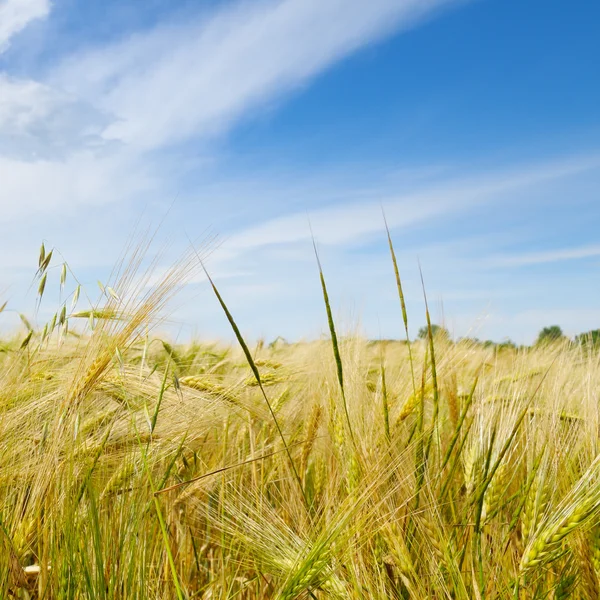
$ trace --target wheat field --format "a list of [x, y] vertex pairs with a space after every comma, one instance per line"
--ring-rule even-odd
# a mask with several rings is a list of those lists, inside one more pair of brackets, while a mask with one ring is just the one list
[[[118, 268], [93, 309], [76, 309], [84, 290], [77, 284], [43, 328], [30, 325], [3, 342], [0, 355], [0, 598], [148, 598], [263, 599], [324, 598], [355, 599], [600, 598], [599, 361], [596, 352], [569, 342], [519, 349], [485, 346], [469, 340], [455, 342], [433, 334], [428, 311], [416, 317], [429, 322], [427, 339], [416, 341], [370, 341], [336, 330], [322, 271], [323, 309], [329, 325], [328, 338], [306, 343], [247, 344], [217, 287], [213, 287], [239, 342], [232, 346], [198, 341], [178, 346], [158, 335], [155, 326], [168, 302], [202, 260], [194, 250], [149, 288], [140, 274], [142, 247]], [[52, 255], [42, 248], [37, 278], [40, 300], [54, 276]], [[397, 268], [399, 332], [408, 320]], [[63, 265], [58, 282], [63, 289], [71, 275]]]

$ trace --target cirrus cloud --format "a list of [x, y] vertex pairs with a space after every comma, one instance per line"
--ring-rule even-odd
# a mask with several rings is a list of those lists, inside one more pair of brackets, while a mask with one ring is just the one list
[[9, 46], [12, 37], [19, 33], [31, 22], [35, 20], [47, 17], [51, 8], [49, 0], [2, 0], [0, 3], [0, 53], [4, 52]]

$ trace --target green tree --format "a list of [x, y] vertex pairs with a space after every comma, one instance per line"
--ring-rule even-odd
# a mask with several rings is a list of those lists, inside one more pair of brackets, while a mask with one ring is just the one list
[[600, 347], [600, 329], [596, 329], [581, 334], [575, 337], [575, 342], [582, 345], [591, 347], [596, 348]]
[[496, 344], [497, 349], [501, 350], [504, 349], [509, 349], [513, 350], [517, 349], [517, 345], [511, 340], [510, 339], [506, 339]]
[[536, 341], [536, 345], [546, 344], [562, 340], [565, 337], [562, 330], [560, 326], [556, 325], [551, 325], [553, 326], [544, 327], [540, 332]]
[[[431, 327], [433, 337], [441, 337], [445, 339], [449, 339], [450, 337], [448, 330], [443, 327], [436, 324], [432, 324]], [[427, 339], [428, 335], [428, 326], [424, 326], [419, 329], [418, 334], [418, 339]]]

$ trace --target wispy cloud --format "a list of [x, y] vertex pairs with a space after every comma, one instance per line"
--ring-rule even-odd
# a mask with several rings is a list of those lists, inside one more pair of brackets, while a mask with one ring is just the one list
[[57, 85], [97, 106], [115, 118], [104, 132], [105, 139], [116, 139], [143, 149], [149, 149], [171, 144], [193, 136], [210, 136], [222, 132], [250, 111], [304, 83], [347, 55], [395, 30], [411, 26], [438, 8], [452, 4], [454, 0], [300, 0], [262, 0], [255, 2], [234, 2], [210, 15], [204, 14], [185, 24], [167, 24], [112, 45], [73, 56], [51, 75], [51, 80]]
[[381, 206], [385, 209], [387, 220], [391, 228], [402, 228], [449, 215], [455, 215], [477, 205], [506, 199], [508, 193], [567, 177], [600, 167], [600, 156], [567, 159], [515, 169], [468, 176], [461, 179], [448, 179], [431, 187], [423, 186], [418, 190], [399, 197], [382, 188], [363, 193], [368, 197], [361, 202], [352, 204], [346, 203], [301, 213], [297, 213], [270, 220], [237, 233], [224, 243], [224, 250], [235, 254], [253, 248], [276, 244], [289, 244], [310, 238], [309, 218], [318, 243], [334, 245], [355, 244], [370, 236], [381, 232], [383, 225]]
[[33, 162], [0, 157], [1, 205], [0, 222], [9, 222], [29, 218], [34, 214], [40, 215], [64, 212], [65, 218], [76, 213], [79, 209], [98, 204], [118, 204], [139, 197], [143, 193], [153, 189], [157, 183], [146, 167], [142, 166], [137, 158], [121, 153], [111, 156], [100, 157], [90, 152], [80, 152], [63, 161], [39, 160]]
[[492, 257], [486, 262], [491, 266], [504, 267], [515, 267], [530, 266], [564, 261], [577, 260], [596, 257], [600, 256], [600, 244], [591, 244], [569, 248], [555, 249], [537, 252], [525, 252], [520, 254], [508, 255], [500, 255]]
[[108, 118], [89, 104], [59, 89], [33, 80], [16, 78], [0, 73], [0, 155], [31, 162], [43, 159], [60, 162], [65, 158], [85, 148], [93, 150], [105, 145], [105, 141], [99, 136], [108, 122]]
[[[455, 0], [283, 0], [237, 1], [212, 10], [204, 10], [184, 22], [164, 20], [153, 29], [140, 31], [114, 43], [81, 50], [50, 66], [41, 78], [33, 80], [0, 72], [0, 173], [7, 210], [3, 210], [2, 220], [26, 217], [34, 210], [72, 209], [81, 204], [134, 201], [140, 190], [148, 190], [149, 150], [155, 154], [189, 138], [202, 142], [227, 131], [240, 119], [314, 77], [344, 57], [398, 29], [409, 27]], [[46, 16], [50, 8], [49, 0], [0, 0], [0, 47], [33, 19]], [[161, 184], [171, 177], [167, 160], [152, 163], [153, 196], [158, 197], [164, 192]]]
[[46, 17], [50, 11], [50, 0], [3, 0], [0, 4], [0, 53], [4, 52], [8, 47], [12, 38], [26, 27], [31, 21]]

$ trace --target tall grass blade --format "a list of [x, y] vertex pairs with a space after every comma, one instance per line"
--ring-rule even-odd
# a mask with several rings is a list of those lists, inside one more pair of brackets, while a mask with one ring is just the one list
[[382, 213], [386, 231], [388, 244], [392, 261], [398, 294], [400, 302], [408, 352], [413, 392], [416, 396], [416, 385], [413, 359], [408, 327], [408, 316], [401, 278], [399, 272], [396, 256], [389, 228], [386, 217], [385, 212], [382, 207]]
[[313, 235], [312, 239], [314, 252], [317, 262], [323, 298], [325, 305], [334, 358], [336, 365], [336, 370], [348, 431], [353, 445], [356, 449], [356, 443], [349, 413], [344, 385], [343, 366], [333, 317], [326, 284], [322, 267], [318, 253], [315, 240]]
[[288, 445], [286, 441], [276, 415], [264, 389], [258, 368], [246, 343], [235, 321], [203, 263], [198, 256], [201, 265], [207, 278], [218, 301], [222, 308], [249, 365], [252, 371], [270, 414], [279, 436], [284, 446], [289, 462], [291, 468], [307, 507], [308, 505], [301, 479], [297, 470]]

